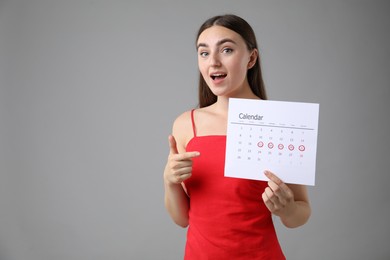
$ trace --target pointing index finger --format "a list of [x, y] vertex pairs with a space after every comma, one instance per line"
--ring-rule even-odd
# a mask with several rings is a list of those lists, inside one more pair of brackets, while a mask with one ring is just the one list
[[178, 161], [179, 160], [185, 160], [192, 159], [192, 158], [200, 156], [200, 152], [196, 151], [190, 151], [192, 152], [187, 152], [176, 155], [179, 157], [176, 157]]

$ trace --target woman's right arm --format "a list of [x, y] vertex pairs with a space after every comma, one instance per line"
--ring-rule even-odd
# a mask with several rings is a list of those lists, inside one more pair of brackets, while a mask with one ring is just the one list
[[[164, 172], [165, 206], [173, 221], [180, 226], [187, 227], [188, 225], [189, 198], [184, 189], [182, 182], [191, 177], [192, 167], [192, 158], [199, 156], [199, 152], [185, 152], [183, 148], [178, 148], [178, 145], [174, 136], [170, 134], [169, 141], [170, 150], [166, 166]], [[174, 126], [174, 132], [176, 132]], [[182, 147], [180, 143], [179, 147]]]

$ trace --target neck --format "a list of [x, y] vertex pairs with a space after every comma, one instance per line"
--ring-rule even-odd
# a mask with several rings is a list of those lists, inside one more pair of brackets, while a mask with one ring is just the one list
[[229, 101], [229, 98], [224, 96], [218, 96], [217, 101], [214, 105], [215, 105], [215, 111], [218, 113], [223, 114], [227, 114]]
[[260, 98], [256, 96], [249, 87], [245, 88], [244, 87], [245, 91], [242, 92], [232, 96], [218, 96], [217, 98], [217, 102], [214, 104], [216, 112], [224, 113], [223, 112], [227, 113], [228, 110], [229, 98], [237, 98], [254, 99], [258, 99]]

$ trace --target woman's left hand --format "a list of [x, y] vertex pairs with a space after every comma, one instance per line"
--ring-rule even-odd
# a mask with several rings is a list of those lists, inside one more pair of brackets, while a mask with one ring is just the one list
[[294, 194], [292, 190], [280, 179], [276, 175], [269, 171], [265, 171], [264, 173], [269, 179], [268, 186], [262, 194], [262, 198], [266, 206], [270, 212], [280, 217], [287, 216], [293, 213], [296, 206], [294, 199]]

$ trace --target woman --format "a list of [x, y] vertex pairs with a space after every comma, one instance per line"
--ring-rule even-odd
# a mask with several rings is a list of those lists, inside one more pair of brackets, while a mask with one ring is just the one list
[[272, 221], [272, 214], [278, 216], [286, 227], [292, 228], [300, 226], [306, 223], [311, 213], [306, 186], [286, 184], [273, 173], [268, 171], [264, 173], [268, 178], [269, 182], [224, 177], [224, 168], [228, 106], [229, 98], [266, 99], [262, 77], [257, 42], [251, 26], [243, 19], [234, 15], [224, 15], [210, 18], [200, 27], [197, 37], [198, 66], [200, 71], [199, 92], [199, 108], [182, 113], [174, 122], [172, 133], [169, 137], [170, 152], [164, 172], [165, 205], [174, 222], [183, 227], [188, 226], [185, 259], [285, 259], [279, 244]]

